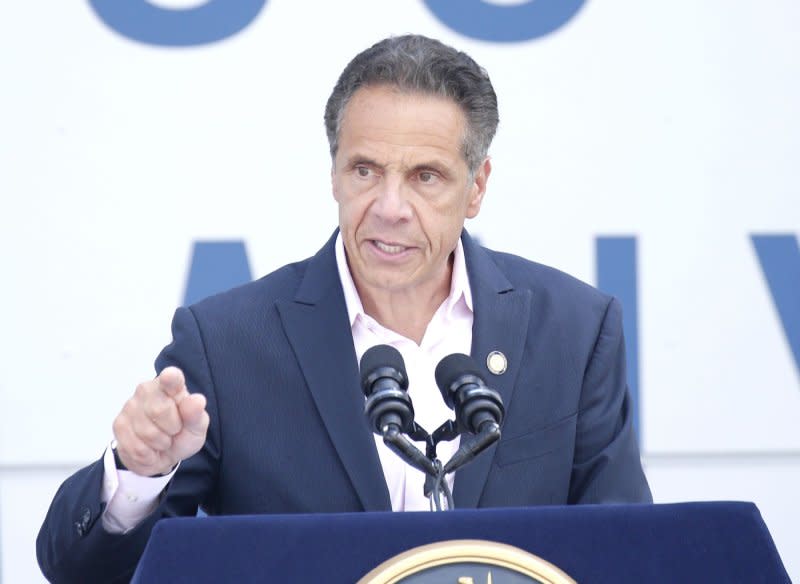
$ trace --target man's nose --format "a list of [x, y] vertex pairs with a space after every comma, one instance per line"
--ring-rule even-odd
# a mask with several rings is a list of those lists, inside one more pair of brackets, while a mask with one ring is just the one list
[[387, 175], [382, 180], [377, 190], [376, 198], [372, 206], [372, 211], [383, 220], [389, 222], [397, 222], [407, 220], [411, 218], [413, 213], [408, 198], [409, 192], [404, 180], [400, 177]]

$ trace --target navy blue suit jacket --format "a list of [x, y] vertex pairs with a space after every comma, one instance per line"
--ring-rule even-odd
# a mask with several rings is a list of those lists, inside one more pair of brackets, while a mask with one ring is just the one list
[[[71, 476], [59, 489], [37, 540], [37, 552], [44, 574], [59, 581], [124, 581], [130, 577], [154, 522], [163, 516], [194, 515], [199, 505], [212, 514], [332, 512], [390, 510], [390, 500], [371, 432], [364, 417], [357, 361], [334, 253], [335, 234], [313, 258], [286, 266], [255, 282], [177, 310], [173, 323], [173, 342], [157, 357], [156, 370], [175, 364], [184, 371], [189, 389], [207, 395], [210, 426], [204, 450], [182, 463], [154, 514], [125, 536], [107, 534], [97, 520], [103, 509], [98, 498], [103, 472], [101, 460]], [[500, 441], [455, 474], [454, 502], [459, 508], [651, 501], [631, 425], [619, 302], [557, 270], [478, 246], [465, 232], [462, 238], [474, 304], [472, 354], [489, 384], [500, 392], [507, 409]], [[486, 356], [497, 349], [508, 357], [508, 371], [496, 377], [486, 369]]]

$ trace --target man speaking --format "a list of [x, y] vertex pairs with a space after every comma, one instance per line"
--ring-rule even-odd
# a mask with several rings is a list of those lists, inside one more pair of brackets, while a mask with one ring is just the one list
[[[286, 266], [256, 281], [176, 311], [172, 326], [173, 340], [156, 359], [157, 377], [138, 386], [113, 423], [114, 440], [101, 459], [67, 479], [56, 495], [36, 543], [43, 574], [57, 582], [125, 582], [131, 577], [154, 523], [163, 516], [194, 515], [200, 507], [209, 514], [330, 512], [427, 509], [423, 473], [403, 463], [376, 438], [364, 418], [364, 396], [360, 391], [358, 360], [369, 347], [384, 343], [399, 349], [408, 368], [409, 390], [419, 424], [430, 430], [452, 416], [436, 387], [433, 371], [442, 358], [453, 353], [470, 353], [489, 385], [500, 393], [506, 409], [501, 439], [451, 480], [455, 505], [462, 508], [651, 501], [631, 426], [619, 302], [554, 269], [481, 247], [464, 231], [464, 221], [479, 214], [492, 168], [487, 153], [498, 123], [496, 96], [486, 73], [468, 56], [425, 36], [404, 36], [384, 40], [356, 56], [341, 75], [326, 105], [325, 122], [332, 157], [331, 186], [339, 211], [339, 227], [315, 257]], [[458, 440], [440, 444], [439, 455], [444, 461], [457, 450]]]

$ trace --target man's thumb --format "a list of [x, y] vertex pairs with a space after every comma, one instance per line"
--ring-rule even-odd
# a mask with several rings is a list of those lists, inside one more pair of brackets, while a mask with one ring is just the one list
[[205, 409], [206, 403], [206, 397], [202, 394], [197, 393], [190, 394], [177, 405], [182, 418], [184, 430], [185, 430], [197, 436], [205, 436], [208, 427], [209, 419]]

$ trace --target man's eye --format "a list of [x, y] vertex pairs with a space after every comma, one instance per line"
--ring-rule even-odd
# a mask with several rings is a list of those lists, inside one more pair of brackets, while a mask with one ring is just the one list
[[419, 174], [419, 178], [420, 182], [425, 183], [430, 183], [434, 181], [436, 177], [435, 173], [425, 171], [420, 173]]
[[365, 166], [356, 166], [356, 171], [359, 177], [366, 177], [370, 176], [371, 173], [369, 168]]

